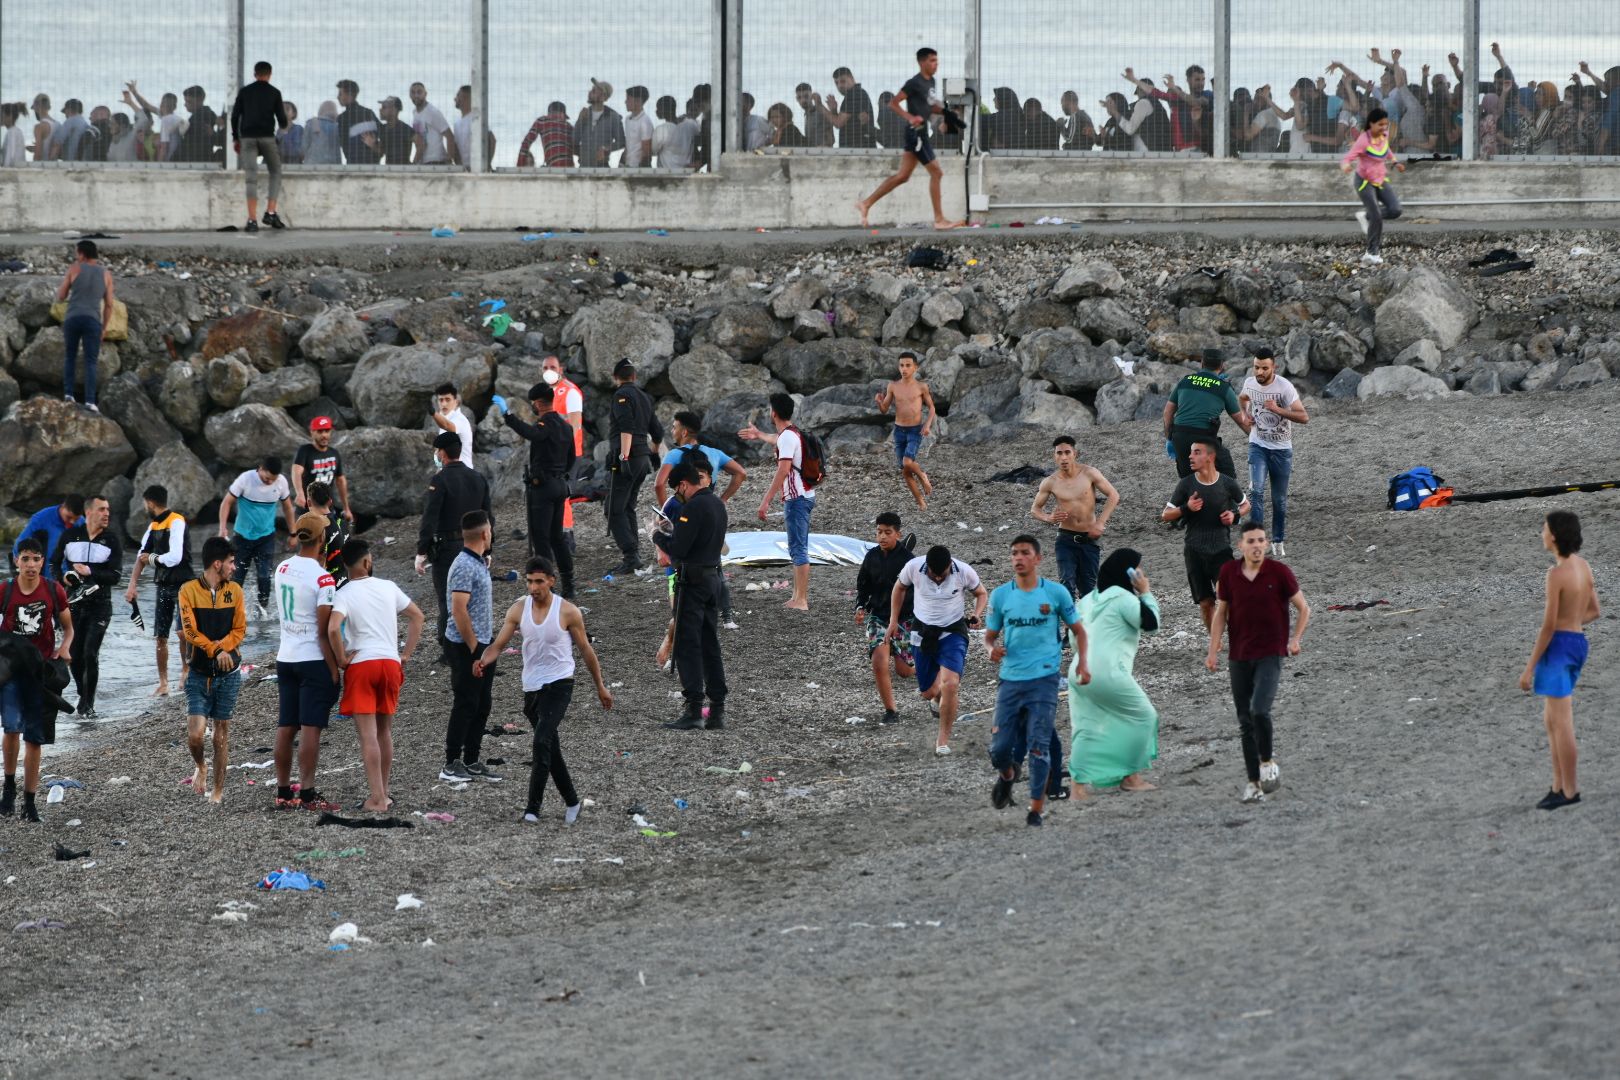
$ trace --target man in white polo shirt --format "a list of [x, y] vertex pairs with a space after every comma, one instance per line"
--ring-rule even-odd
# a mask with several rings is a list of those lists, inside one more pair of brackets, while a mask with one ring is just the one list
[[[913, 591], [912, 649], [920, 696], [929, 701], [939, 720], [935, 752], [941, 756], [950, 754], [949, 743], [957, 713], [960, 680], [965, 665], [969, 629], [979, 629], [989, 594], [972, 567], [953, 558], [946, 546], [936, 544], [925, 556], [912, 559], [902, 570], [892, 591], [887, 639], [897, 638], [908, 587]], [[964, 601], [970, 593], [974, 599], [973, 612], [964, 619]]]

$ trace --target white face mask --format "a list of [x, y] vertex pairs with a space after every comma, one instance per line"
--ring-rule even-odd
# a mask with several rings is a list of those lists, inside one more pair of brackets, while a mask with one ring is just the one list
[[554, 385], [559, 382], [561, 377], [559, 373], [553, 370], [548, 369], [543, 372], [543, 381], [550, 385]]

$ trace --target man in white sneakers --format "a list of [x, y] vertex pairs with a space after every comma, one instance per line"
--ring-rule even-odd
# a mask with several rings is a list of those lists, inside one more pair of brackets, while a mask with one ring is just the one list
[[282, 461], [277, 455], [267, 455], [256, 468], [244, 471], [233, 481], [220, 505], [218, 536], [228, 539], [233, 508], [235, 512], [236, 583], [245, 584], [249, 563], [256, 563], [257, 595], [257, 615], [262, 622], [270, 617], [271, 580], [276, 544], [276, 520], [278, 512], [284, 517], [290, 535], [294, 525], [290, 485], [281, 473]]
[[[299, 545], [299, 552], [278, 565], [275, 576], [275, 600], [280, 619], [281, 635], [276, 661], [279, 713], [274, 751], [277, 785], [276, 806], [321, 810], [339, 809], [323, 801], [314, 786], [321, 738], [329, 723], [331, 708], [338, 700], [341, 672], [328, 632], [336, 584], [322, 560], [327, 518], [307, 512], [294, 523], [293, 534]], [[290, 784], [295, 738], [297, 742], [301, 787], [296, 800]]]
[[[969, 630], [980, 627], [989, 595], [972, 566], [954, 559], [947, 548], [937, 544], [922, 557], [914, 558], [902, 569], [891, 593], [889, 623], [885, 637], [892, 640], [899, 634], [899, 619], [905, 605], [907, 588], [913, 592], [912, 650], [920, 696], [929, 702], [939, 718], [935, 754], [949, 755], [949, 742], [957, 714], [960, 680], [965, 665]], [[974, 599], [973, 612], [964, 618], [964, 603], [969, 594]]]
[[1309, 416], [1299, 395], [1289, 380], [1278, 374], [1273, 350], [1267, 345], [1254, 350], [1253, 372], [1244, 381], [1239, 397], [1240, 404], [1251, 421], [1248, 438], [1249, 496], [1252, 507], [1251, 520], [1260, 525], [1265, 525], [1266, 484], [1269, 478], [1273, 511], [1271, 555], [1278, 558], [1285, 557], [1286, 510], [1292, 466], [1292, 425], [1309, 423]]

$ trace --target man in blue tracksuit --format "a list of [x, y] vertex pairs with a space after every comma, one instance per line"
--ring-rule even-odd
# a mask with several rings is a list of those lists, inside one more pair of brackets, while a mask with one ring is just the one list
[[[83, 523], [84, 500], [81, 495], [67, 495], [60, 504], [46, 507], [35, 513], [24, 526], [11, 550], [12, 563], [15, 567], [18, 548], [24, 538], [34, 537], [39, 540], [47, 553], [55, 552], [63, 534], [69, 527]], [[54, 579], [55, 575], [51, 567], [47, 564], [44, 577]]]

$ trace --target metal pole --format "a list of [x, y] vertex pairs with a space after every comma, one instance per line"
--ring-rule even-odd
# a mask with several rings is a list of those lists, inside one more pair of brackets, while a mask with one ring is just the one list
[[741, 152], [745, 146], [741, 123], [741, 104], [743, 55], [743, 0], [725, 0], [725, 42], [724, 75], [720, 90], [721, 139], [715, 139], [711, 131], [711, 144], [723, 145], [723, 150], [729, 152]]
[[473, 152], [467, 164], [471, 173], [478, 174], [488, 172], [491, 164], [487, 152], [489, 124], [488, 117], [488, 81], [489, 51], [488, 0], [471, 0], [471, 103], [475, 119], [472, 128]]
[[722, 147], [718, 138], [714, 120], [714, 104], [716, 91], [722, 94], [726, 79], [728, 44], [727, 0], [712, 0], [711, 10], [710, 59], [709, 81], [711, 89], [711, 97], [707, 114], [710, 125], [710, 136], [707, 148], [707, 166], [711, 174], [719, 173]]
[[1480, 0], [1463, 0], [1463, 85], [1461, 89], [1463, 121], [1462, 156], [1465, 161], [1478, 160], [1479, 86], [1480, 17], [1481, 5]]
[[[235, 0], [229, 6], [226, 55], [227, 81], [222, 106], [227, 116], [233, 108], [235, 97], [246, 83], [245, 28], [245, 14], [246, 0]], [[228, 145], [224, 167], [228, 169], [232, 167]]]
[[1213, 95], [1212, 140], [1212, 157], [1223, 160], [1233, 155], [1230, 140], [1231, 65], [1230, 31], [1231, 27], [1231, 0], [1212, 0], [1213, 47], [1212, 68], [1210, 82]]
[[[977, 121], [979, 95], [982, 82], [982, 0], [965, 0], [965, 31], [963, 72], [967, 85], [972, 91], [972, 96], [974, 115], [965, 117], [968, 122], [967, 136], [976, 141], [978, 128]], [[968, 140], [963, 141], [963, 154], [971, 154], [974, 148]]]

